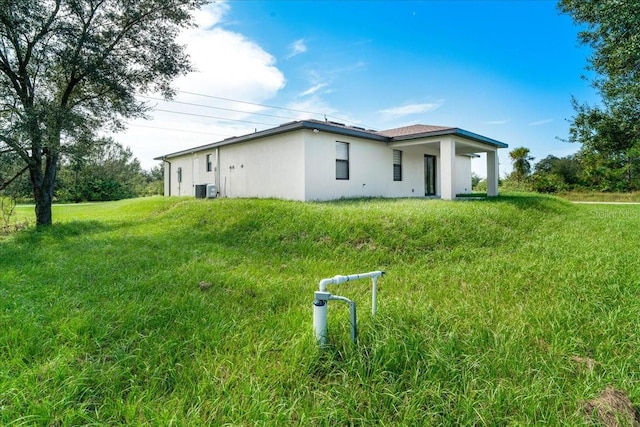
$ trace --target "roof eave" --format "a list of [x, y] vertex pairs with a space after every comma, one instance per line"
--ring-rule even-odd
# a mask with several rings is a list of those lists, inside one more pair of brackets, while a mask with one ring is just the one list
[[401, 136], [393, 137], [391, 141], [402, 141], [430, 137], [444, 136], [449, 135], [460, 136], [472, 140], [497, 147], [498, 148], [508, 148], [508, 144], [481, 135], [458, 128], [450, 128], [441, 130]]
[[153, 160], [165, 160], [171, 158], [215, 148], [275, 135], [301, 129], [316, 130], [346, 136], [356, 137], [386, 142], [390, 141], [391, 138], [352, 128], [344, 128], [327, 123], [303, 120], [303, 121], [290, 122], [276, 127], [241, 136], [228, 138], [224, 140], [172, 153], [155, 158]]

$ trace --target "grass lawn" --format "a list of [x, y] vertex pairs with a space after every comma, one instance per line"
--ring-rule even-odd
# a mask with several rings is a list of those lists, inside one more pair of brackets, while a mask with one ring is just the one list
[[[608, 386], [624, 391], [635, 405], [640, 401], [640, 245], [640, 206], [577, 205], [552, 197], [517, 194], [493, 199], [450, 202], [435, 200], [378, 200], [307, 203], [265, 200], [150, 198], [99, 204], [54, 206], [55, 226], [42, 230], [29, 229], [0, 241], [0, 425], [304, 425], [584, 425], [583, 404]], [[378, 283], [378, 314], [370, 318], [370, 284], [365, 280], [329, 287], [330, 291], [358, 302], [359, 342], [350, 343], [347, 305], [329, 302], [329, 346], [320, 351], [312, 333], [312, 300], [320, 278], [379, 269], [388, 272]], [[19, 207], [18, 215], [31, 217], [33, 208]]]
[[572, 201], [587, 202], [632, 202], [636, 203], [640, 202], [640, 192], [613, 193], [593, 191], [573, 191], [558, 193], [559, 197]]

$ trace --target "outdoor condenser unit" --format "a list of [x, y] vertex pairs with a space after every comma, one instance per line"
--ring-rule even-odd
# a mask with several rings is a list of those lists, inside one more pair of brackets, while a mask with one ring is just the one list
[[207, 198], [216, 198], [217, 196], [217, 192], [216, 185], [214, 184], [208, 184], [206, 188], [206, 192]]
[[207, 193], [207, 185], [205, 184], [201, 184], [203, 185], [195, 185], [195, 197], [198, 198], [205, 198]]

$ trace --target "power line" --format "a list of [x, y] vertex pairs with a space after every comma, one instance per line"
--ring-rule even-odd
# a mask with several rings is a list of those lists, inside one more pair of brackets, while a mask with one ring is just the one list
[[233, 102], [263, 107], [276, 109], [296, 112], [323, 116], [325, 114], [314, 112], [294, 109], [257, 103], [246, 101], [237, 100], [233, 99], [209, 95], [186, 91], [179, 91], [178, 92], [192, 95]]
[[161, 127], [149, 126], [137, 124], [129, 123], [128, 125], [130, 126], [154, 129], [172, 131], [190, 133], [208, 135], [224, 137], [228, 137], [231, 135], [225, 134], [214, 133], [206, 132], [194, 131], [182, 129], [171, 128]]
[[241, 113], [252, 115], [257, 115], [261, 116], [278, 118], [288, 120], [296, 120], [295, 118], [275, 115], [268, 114], [264, 113], [252, 112], [240, 110], [218, 107], [201, 104], [172, 100], [167, 100], [160, 98], [153, 97], [142, 95], [139, 96], [141, 97], [153, 100], [163, 101], [173, 103], [200, 107], [219, 110], [226, 111]]
[[165, 112], [170, 113], [197, 117], [210, 118], [218, 120], [231, 121], [247, 123], [251, 124], [255, 124], [271, 126], [278, 126], [277, 124], [260, 122], [251, 121], [247, 120], [235, 119], [220, 117], [191, 113], [181, 112], [156, 108], [154, 111]]
[[[177, 92], [187, 94], [232, 102], [269, 108], [300, 113], [310, 114], [323, 117], [326, 121], [328, 114], [316, 112], [289, 108], [264, 104], [257, 103], [222, 97], [210, 95], [187, 91], [177, 90]], [[368, 128], [372, 128], [373, 127], [360, 124], [348, 119], [335, 116], [331, 116], [334, 118], [341, 121], [348, 123], [354, 124]]]

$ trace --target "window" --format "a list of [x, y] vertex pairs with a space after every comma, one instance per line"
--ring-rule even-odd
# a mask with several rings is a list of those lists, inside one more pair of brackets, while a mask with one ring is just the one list
[[341, 180], [349, 180], [349, 144], [342, 142], [336, 142], [336, 179]]
[[402, 181], [402, 151], [398, 150], [393, 150], [393, 180], [396, 181]]
[[182, 169], [183, 168], [179, 167], [177, 169], [177, 177], [178, 183], [181, 183], [182, 181]]
[[206, 157], [206, 170], [207, 172], [211, 172], [212, 171], [212, 167], [211, 154], [207, 154]]

